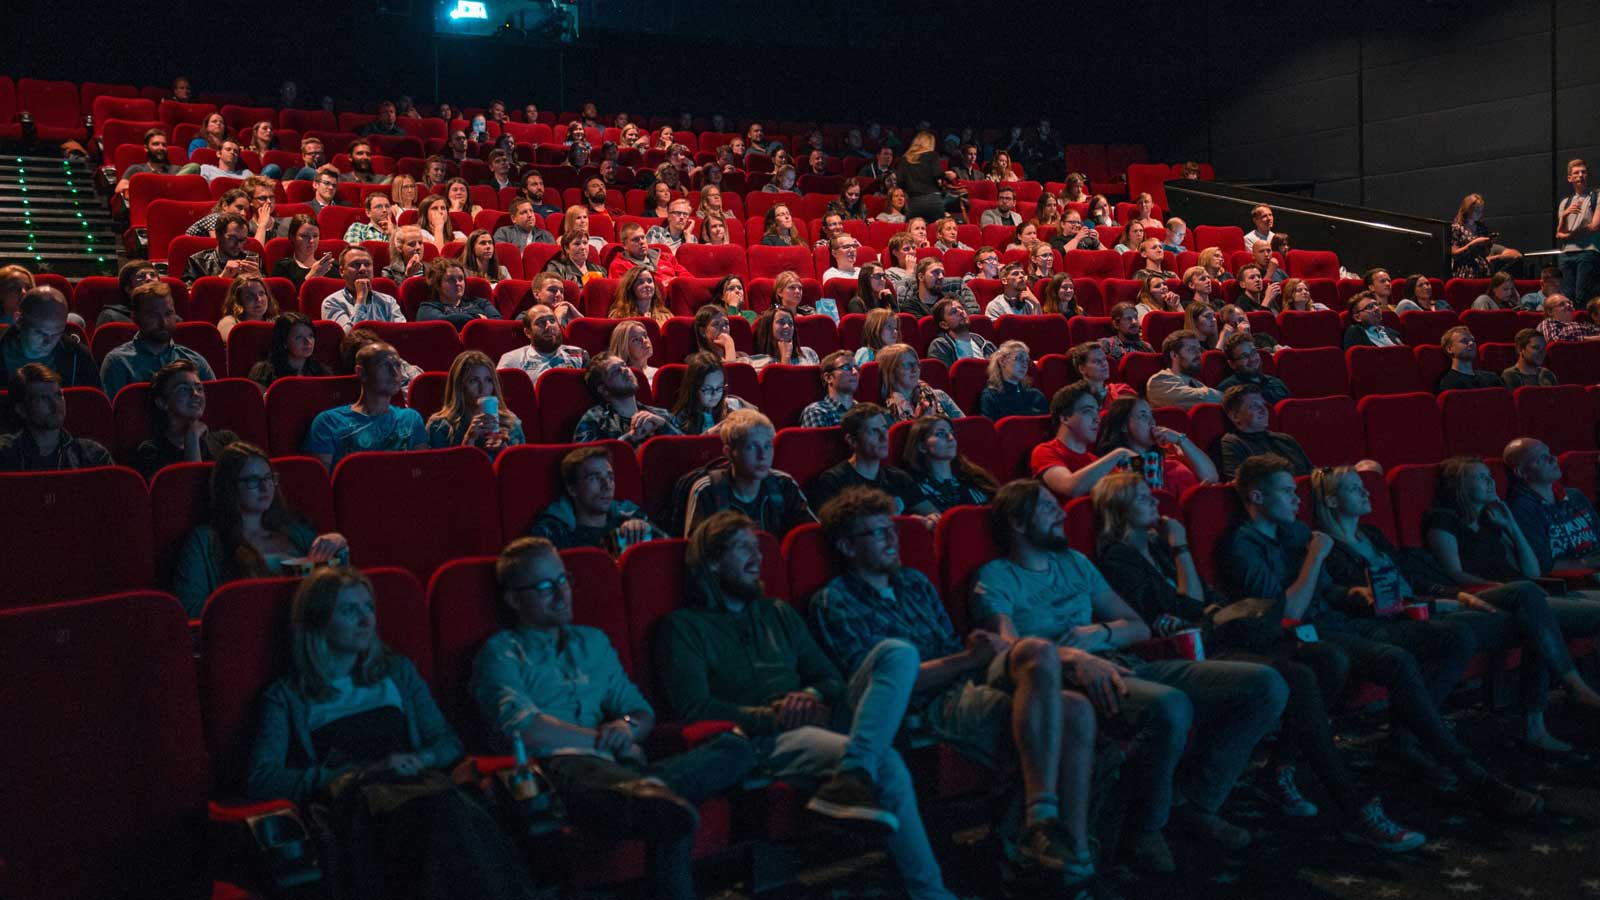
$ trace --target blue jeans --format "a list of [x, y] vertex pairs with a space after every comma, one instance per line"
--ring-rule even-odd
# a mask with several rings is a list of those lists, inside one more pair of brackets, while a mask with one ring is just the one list
[[1581, 307], [1590, 299], [1600, 292], [1600, 250], [1582, 250], [1563, 253], [1559, 259], [1559, 265], [1563, 278], [1563, 290], [1576, 306]]
[[887, 838], [888, 849], [902, 877], [908, 896], [933, 900], [955, 900], [945, 887], [918, 810], [912, 777], [892, 744], [910, 699], [920, 663], [916, 648], [901, 639], [885, 639], [874, 647], [851, 676], [848, 684], [849, 710], [835, 710], [835, 725], [848, 729], [848, 734], [809, 725], [777, 735], [769, 757], [775, 776], [786, 779], [814, 779], [845, 769], [863, 769], [877, 786], [883, 807], [896, 816], [900, 828]]
[[1206, 813], [1216, 813], [1248, 762], [1254, 746], [1279, 718], [1289, 696], [1284, 679], [1270, 667], [1252, 663], [1213, 661], [1162, 660], [1136, 665], [1114, 722], [1134, 735], [1127, 759], [1134, 795], [1133, 826], [1148, 832], [1165, 827], [1174, 798], [1174, 785], [1192, 725], [1197, 731], [1186, 770], [1184, 797]]

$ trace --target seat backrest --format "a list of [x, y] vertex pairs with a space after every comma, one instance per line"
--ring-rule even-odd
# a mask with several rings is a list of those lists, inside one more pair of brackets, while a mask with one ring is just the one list
[[[1445, 331], [1459, 323], [1457, 314], [1450, 310], [1416, 310], [1399, 314], [1401, 338], [1405, 344], [1412, 347], [1437, 346]], [[1480, 343], [1484, 340], [1479, 338]]]
[[1187, 491], [1181, 499], [1183, 516], [1197, 570], [1206, 584], [1221, 585], [1215, 552], [1233, 526], [1244, 518], [1242, 504], [1232, 484], [1207, 483], [1199, 485]]
[[1031, 357], [1038, 359], [1047, 354], [1062, 352], [1069, 344], [1068, 319], [1059, 315], [1006, 315], [994, 322], [996, 344], [1009, 340], [1019, 340], [1028, 345]]
[[1492, 387], [1472, 390], [1447, 390], [1437, 396], [1436, 401], [1440, 415], [1446, 454], [1451, 456], [1466, 455], [1500, 458], [1507, 444], [1520, 435], [1512, 393], [1504, 388]]
[[584, 382], [584, 369], [555, 368], [543, 372], [534, 387], [542, 420], [541, 429], [546, 440], [553, 442], [570, 441], [578, 422], [594, 402]]
[[801, 413], [807, 405], [826, 396], [819, 367], [769, 364], [758, 373], [761, 411], [780, 429], [798, 425]]
[[[225, 796], [241, 796], [251, 744], [258, 729], [262, 692], [287, 672], [290, 658], [292, 601], [301, 579], [290, 577], [237, 580], [221, 586], [209, 598], [200, 619], [199, 646], [200, 693], [205, 721], [205, 746], [213, 761], [218, 793]], [[433, 677], [433, 653], [428, 612], [420, 582], [410, 572], [393, 568], [369, 568], [363, 572], [372, 581], [379, 637], [391, 650], [411, 660], [425, 680]]]
[[1339, 465], [1352, 464], [1366, 457], [1367, 449], [1364, 428], [1354, 400], [1345, 394], [1319, 397], [1293, 397], [1281, 401], [1276, 405], [1274, 429], [1294, 436], [1314, 465]]
[[1558, 341], [1549, 345], [1546, 366], [1556, 374], [1562, 383], [1570, 384], [1589, 385], [1600, 383], [1600, 342], [1588, 341]]
[[1445, 448], [1438, 405], [1434, 396], [1423, 391], [1401, 394], [1365, 396], [1357, 402], [1357, 408], [1362, 417], [1367, 441], [1368, 457], [1375, 459], [1386, 468], [1405, 463], [1434, 463], [1444, 456]]
[[675, 253], [677, 261], [695, 277], [716, 278], [731, 274], [737, 275], [742, 279], [749, 279], [745, 248], [730, 244], [722, 245], [684, 244]]
[[6, 772], [6, 802], [0, 805], [0, 833], [5, 835], [5, 865], [0, 868], [0, 895], [19, 900], [71, 897], [210, 897], [204, 854], [210, 768], [203, 741], [192, 651], [183, 611], [172, 597], [151, 591], [0, 612], [0, 709], [4, 709], [7, 739], [0, 742], [0, 771]]
[[758, 244], [749, 248], [747, 254], [747, 263], [751, 278], [774, 278], [780, 273], [786, 270], [795, 271], [804, 278], [815, 278], [816, 274], [810, 250], [803, 246], [786, 246], [782, 247], [764, 246]]
[[460, 337], [454, 326], [447, 322], [437, 320], [426, 322], [364, 322], [361, 327], [371, 328], [383, 340], [393, 346], [403, 359], [429, 372], [446, 372], [462, 349]]
[[96, 387], [67, 387], [63, 392], [66, 404], [66, 421], [70, 426], [70, 430], [75, 436], [92, 440], [109, 449], [115, 442], [115, 431], [111, 405], [103, 391]]
[[776, 436], [773, 453], [773, 467], [788, 473], [805, 489], [819, 475], [828, 468], [847, 458], [851, 453], [840, 428], [836, 426], [824, 428], [807, 428], [793, 427], [782, 430]]
[[1166, 366], [1166, 358], [1163, 354], [1134, 351], [1125, 353], [1118, 362], [1118, 380], [1132, 386], [1140, 395], [1144, 397], [1147, 383], [1152, 376]]
[[1434, 506], [1439, 469], [1436, 462], [1396, 466], [1387, 471], [1385, 478], [1397, 527], [1397, 536], [1401, 546], [1419, 547], [1424, 545], [1421, 523], [1424, 514]]
[[940, 565], [938, 581], [945, 604], [958, 633], [965, 634], [973, 627], [969, 602], [972, 577], [983, 564], [1004, 555], [993, 539], [990, 508], [978, 506], [959, 506], [946, 511], [940, 518], [934, 537], [936, 555]]
[[[646, 440], [638, 449], [638, 468], [641, 473], [651, 473], [642, 486], [642, 506], [649, 517], [659, 525], [667, 527], [676, 520], [678, 511], [670, 508], [675, 486], [682, 476], [723, 456], [724, 450], [721, 435], [708, 433], [699, 435], [659, 435]], [[780, 468], [776, 463], [777, 457], [774, 453], [774, 468]]]
[[[501, 547], [497, 493], [493, 470], [487, 455], [475, 446], [443, 449], [353, 454], [342, 459], [332, 473], [336, 517], [351, 546], [351, 563], [359, 566], [396, 565], [405, 567], [425, 579], [437, 566], [454, 557], [497, 552]], [[403, 527], [398, 523], [414, 523], [422, 529]]]
[[1351, 395], [1358, 399], [1374, 394], [1396, 394], [1431, 390], [1432, 385], [1424, 385], [1418, 372], [1414, 353], [1411, 348], [1403, 346], [1384, 347], [1354, 346], [1345, 350], [1346, 364], [1349, 374]]
[[1225, 254], [1245, 250], [1243, 229], [1236, 226], [1220, 226], [1196, 225], [1193, 230], [1196, 246], [1201, 250], [1213, 246], [1219, 247]]
[[1548, 445], [1553, 454], [1596, 449], [1596, 416], [1594, 404], [1579, 385], [1559, 385], [1548, 387], [1519, 387], [1513, 394], [1522, 434], [1537, 437]]
[[[75, 470], [0, 474], [0, 507], [27, 517], [27, 534], [8, 542], [6, 589], [0, 593], [0, 608], [152, 587], [154, 554], [149, 499], [143, 479], [129, 468], [104, 467]], [[104, 552], [102, 540], [105, 536], [116, 540], [116, 552]]]
[[1350, 389], [1344, 354], [1338, 347], [1301, 348], [1292, 346], [1279, 351], [1275, 356], [1276, 375], [1284, 381], [1293, 396], [1303, 398], [1330, 396], [1348, 396]]
[[353, 403], [359, 396], [361, 387], [354, 376], [335, 376], [319, 377], [291, 376], [274, 381], [265, 395], [268, 451], [274, 456], [301, 453], [313, 419], [322, 411]]
[[[500, 501], [501, 531], [506, 540], [529, 533], [540, 512], [564, 493], [559, 463], [569, 453], [583, 444], [529, 444], [508, 448], [496, 458], [495, 471]], [[612, 440], [599, 443], [607, 450], [613, 468], [616, 498], [642, 504], [641, 476], [634, 450], [622, 441]]]
[[1330, 310], [1311, 310], [1307, 311], [1287, 311], [1279, 314], [1277, 321], [1282, 342], [1289, 347], [1300, 349], [1322, 347], [1339, 347], [1342, 342], [1342, 331], [1338, 314]]
[[1036, 445], [1052, 438], [1055, 433], [1055, 424], [1050, 415], [1033, 416], [1012, 416], [1004, 418], [995, 423], [996, 443], [998, 450], [996, 477], [1003, 483], [1018, 477], [1029, 477], [1029, 459]]

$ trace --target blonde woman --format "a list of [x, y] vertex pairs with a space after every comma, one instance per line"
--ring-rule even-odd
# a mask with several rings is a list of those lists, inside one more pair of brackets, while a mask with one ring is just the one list
[[443, 406], [427, 420], [428, 444], [434, 448], [473, 446], [481, 448], [493, 459], [503, 448], [527, 442], [520, 421], [503, 402], [503, 389], [494, 363], [483, 351], [467, 350], [458, 355], [451, 365], [445, 385]]
[[920, 217], [928, 221], [936, 221], [944, 215], [945, 209], [941, 183], [940, 157], [936, 150], [936, 138], [931, 132], [921, 131], [915, 135], [903, 155], [894, 165], [897, 186], [907, 194], [906, 217]]
[[279, 315], [278, 302], [259, 273], [237, 275], [230, 285], [222, 305], [222, 315], [216, 327], [225, 342], [236, 323], [246, 321], [272, 321]]
[[897, 312], [891, 307], [879, 307], [867, 312], [862, 334], [862, 345], [854, 352], [854, 362], [860, 365], [873, 361], [879, 351], [900, 342], [900, 332]]
[[989, 360], [987, 385], [979, 396], [979, 414], [994, 422], [1011, 415], [1042, 415], [1047, 414], [1049, 405], [1043, 393], [1031, 385], [1030, 370], [1031, 357], [1028, 346], [1023, 341], [1009, 340], [1002, 343]]
[[932, 387], [921, 379], [921, 362], [915, 349], [901, 342], [884, 348], [876, 354], [881, 386], [881, 400], [891, 421], [897, 422], [929, 415], [953, 419], [963, 417], [963, 412], [945, 392]]
[[642, 371], [647, 380], [653, 381], [658, 368], [650, 364], [654, 349], [648, 331], [643, 324], [637, 321], [624, 321], [613, 330], [608, 347], [610, 354], [622, 360], [627, 367]]
[[425, 246], [427, 239], [426, 232], [416, 224], [395, 228], [390, 238], [389, 251], [390, 263], [383, 268], [382, 275], [389, 278], [398, 284], [407, 278], [426, 275]]
[[1232, 273], [1226, 269], [1224, 252], [1218, 247], [1209, 247], [1202, 250], [1198, 256], [1197, 265], [1204, 270], [1214, 282], [1221, 282], [1234, 279]]
[[390, 184], [391, 203], [398, 210], [412, 210], [417, 208], [420, 191], [417, 180], [412, 176], [405, 174], [396, 174]]
[[895, 187], [889, 191], [884, 208], [875, 218], [878, 221], [894, 224], [903, 224], [907, 221], [908, 196], [905, 190]]

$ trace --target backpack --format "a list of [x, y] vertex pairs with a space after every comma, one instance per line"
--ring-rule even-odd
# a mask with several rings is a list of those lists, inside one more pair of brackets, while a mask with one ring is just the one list
[[687, 506], [693, 486], [702, 478], [716, 471], [731, 469], [731, 463], [725, 455], [719, 457], [693, 469], [676, 479], [665, 509], [649, 511], [656, 521], [665, 523], [668, 533], [672, 535], [684, 535], [686, 523]]

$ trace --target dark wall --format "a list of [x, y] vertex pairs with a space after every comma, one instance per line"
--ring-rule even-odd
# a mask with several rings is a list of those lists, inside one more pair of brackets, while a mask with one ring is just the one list
[[[547, 108], [593, 99], [603, 108], [655, 114], [682, 111], [818, 119], [1002, 126], [1047, 115], [1068, 141], [1143, 141], [1162, 146], [1173, 132], [1168, 123], [1193, 119], [1194, 98], [1164, 90], [1137, 97], [1108, 75], [1127, 65], [1112, 48], [1132, 42], [1147, 59], [1184, 59], [1187, 38], [1154, 26], [1169, 17], [1170, 4], [1133, 0], [1084, 18], [1081, 10], [1055, 5], [997, 16], [992, 6], [949, 0], [893, 0], [873, 5], [830, 0], [783, 4], [760, 0], [618, 0], [582, 0], [584, 36], [600, 44], [563, 50], [482, 39], [438, 41], [440, 96], [460, 105], [479, 105], [492, 96], [535, 100]], [[434, 94], [434, 55], [429, 0], [413, 0], [411, 17], [377, 14], [375, 0], [334, 3], [288, 0], [251, 7], [217, 1], [111, 4], [96, 0], [11, 0], [7, 20], [25, 25], [0, 34], [0, 66], [11, 75], [165, 85], [179, 71], [192, 75], [200, 88], [270, 93], [286, 77], [300, 82], [303, 96], [331, 95], [363, 100], [406, 92], [422, 102]], [[1063, 44], [1063, 34], [1080, 36], [1077, 45]]]
[[1211, 0], [1207, 44], [1209, 92], [1214, 99], [1207, 147], [1195, 142], [1181, 149], [1198, 155], [1209, 151], [1221, 176], [1240, 178], [1316, 179], [1318, 197], [1448, 220], [1468, 192], [1485, 194], [1487, 220], [1512, 245], [1530, 251], [1551, 246], [1554, 202], [1565, 192], [1564, 161], [1575, 155], [1600, 162], [1600, 53], [1600, 5], [1590, 0], [1505, 0], [1495, 3], [1442, 0], [1438, 2], [1317, 4], [1314, 8]]

